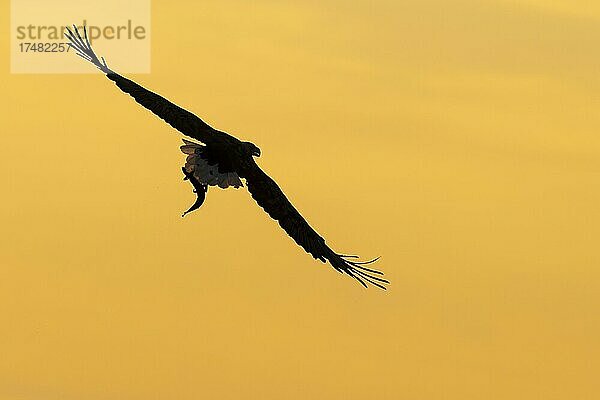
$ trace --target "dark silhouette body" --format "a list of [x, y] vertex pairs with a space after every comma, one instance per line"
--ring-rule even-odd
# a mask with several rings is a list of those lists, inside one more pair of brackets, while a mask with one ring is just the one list
[[181, 148], [184, 153], [188, 155], [183, 170], [186, 179], [191, 182], [198, 197], [196, 201], [184, 215], [200, 207], [204, 201], [208, 186], [218, 186], [223, 188], [243, 186], [239, 178], [245, 179], [248, 190], [256, 201], [285, 231], [299, 245], [316, 259], [330, 263], [336, 270], [354, 278], [367, 288], [367, 282], [383, 289], [389, 282], [381, 277], [382, 273], [364, 266], [374, 262], [379, 258], [363, 262], [350, 260], [358, 257], [338, 254], [326, 245], [325, 241], [307, 222], [293, 206], [273, 179], [260, 169], [253, 157], [260, 157], [260, 148], [249, 142], [244, 142], [226, 133], [214, 129], [195, 115], [109, 69], [104, 59], [100, 61], [90, 46], [85, 27], [83, 39], [79, 33], [77, 27], [73, 26], [74, 32], [67, 28], [66, 35], [79, 56], [92, 63], [99, 69], [123, 91], [133, 97], [136, 101], [188, 137], [198, 140], [201, 144], [186, 140]]

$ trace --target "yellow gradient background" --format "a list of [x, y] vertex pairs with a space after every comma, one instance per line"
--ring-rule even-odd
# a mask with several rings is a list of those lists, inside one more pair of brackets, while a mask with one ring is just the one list
[[[1, 95], [0, 196], [0, 399], [166, 399], [596, 399], [600, 397], [600, 282], [598, 243], [600, 219], [600, 6], [584, 1], [354, 1], [154, 1], [152, 11], [152, 74], [129, 76], [198, 114], [212, 125], [258, 145], [264, 154], [258, 161], [335, 250], [382, 257], [378, 264], [392, 282], [389, 292], [366, 290], [303, 253], [255, 203], [245, 190], [210, 190], [204, 208], [181, 220], [180, 213], [194, 201], [189, 183], [182, 181], [180, 136], [99, 75], [9, 75], [8, 35], [0, 35]], [[8, 32], [9, 8], [5, 2], [1, 14], [4, 33]], [[112, 60], [98, 40], [98, 52]]]

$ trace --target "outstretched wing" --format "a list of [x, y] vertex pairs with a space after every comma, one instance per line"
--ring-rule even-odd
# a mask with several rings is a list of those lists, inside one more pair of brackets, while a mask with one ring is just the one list
[[244, 176], [249, 191], [258, 204], [268, 213], [271, 218], [275, 219], [290, 237], [308, 253], [323, 262], [329, 262], [338, 272], [345, 273], [359, 281], [366, 288], [368, 283], [383, 289], [389, 282], [381, 277], [382, 272], [365, 267], [365, 265], [375, 262], [378, 258], [364, 262], [348, 260], [351, 258], [357, 258], [357, 256], [347, 256], [338, 254], [328, 247], [323, 238], [314, 230], [294, 207], [273, 179], [271, 178], [255, 164], [254, 164]]
[[69, 41], [71, 46], [76, 50], [78, 55], [92, 63], [99, 69], [124, 92], [129, 94], [137, 102], [171, 125], [174, 128], [186, 135], [208, 144], [222, 134], [211, 127], [194, 114], [180, 107], [157, 94], [124, 77], [109, 69], [104, 59], [100, 61], [92, 49], [87, 36], [87, 30], [83, 26], [83, 39], [79, 33], [78, 29], [74, 24], [72, 32], [68, 27], [65, 34]]

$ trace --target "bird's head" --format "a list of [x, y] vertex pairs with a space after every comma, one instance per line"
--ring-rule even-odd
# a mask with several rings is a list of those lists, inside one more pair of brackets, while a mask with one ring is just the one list
[[250, 142], [243, 142], [244, 146], [248, 154], [252, 155], [250, 156], [260, 157], [261, 153], [260, 149], [257, 146]]

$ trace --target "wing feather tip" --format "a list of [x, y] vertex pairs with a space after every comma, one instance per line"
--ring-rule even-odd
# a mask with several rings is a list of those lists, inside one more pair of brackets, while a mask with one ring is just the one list
[[347, 258], [357, 258], [354, 256], [346, 256], [337, 254], [332, 251], [332, 255], [328, 258], [332, 266], [337, 270], [348, 275], [357, 281], [363, 286], [367, 288], [369, 284], [384, 290], [388, 290], [386, 286], [390, 284], [389, 280], [383, 278], [383, 272], [373, 269], [364, 267], [365, 264], [370, 264], [380, 259], [380, 257], [366, 261], [352, 261]]

